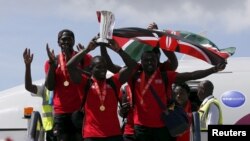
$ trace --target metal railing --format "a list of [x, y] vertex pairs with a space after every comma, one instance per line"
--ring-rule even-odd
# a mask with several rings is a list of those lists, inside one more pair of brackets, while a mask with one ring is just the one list
[[198, 112], [193, 112], [192, 115], [193, 115], [193, 119], [192, 124], [193, 122], [192, 127], [192, 138], [191, 136], [192, 140], [193, 141], [201, 141], [201, 136], [200, 125], [200, 121]]
[[31, 116], [30, 120], [28, 124], [28, 128], [27, 133], [28, 131], [27, 141], [44, 141], [44, 139], [45, 131], [44, 131], [41, 117], [40, 113], [37, 111], [33, 111], [32, 115]]

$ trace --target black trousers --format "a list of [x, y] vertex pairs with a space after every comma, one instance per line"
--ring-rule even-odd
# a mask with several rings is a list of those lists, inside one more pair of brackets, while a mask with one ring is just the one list
[[135, 125], [135, 137], [136, 141], [175, 141], [175, 138], [171, 137], [171, 136], [168, 131], [166, 127], [158, 128], [153, 128], [140, 125]]
[[123, 141], [122, 135], [117, 135], [119, 136], [106, 137], [102, 138], [97, 137], [95, 138], [96, 137], [90, 138], [85, 138], [84, 141]]
[[72, 122], [71, 115], [71, 114], [66, 113], [68, 114], [64, 114], [56, 115], [54, 117], [54, 127], [53, 132], [55, 136], [56, 136], [58, 141], [83, 141], [82, 135], [81, 133], [81, 129], [76, 128]]
[[54, 136], [53, 131], [54, 130], [50, 130], [46, 131], [46, 141], [57, 141], [56, 136]]
[[123, 136], [124, 141], [135, 141], [135, 135], [133, 134], [129, 135], [125, 134]]

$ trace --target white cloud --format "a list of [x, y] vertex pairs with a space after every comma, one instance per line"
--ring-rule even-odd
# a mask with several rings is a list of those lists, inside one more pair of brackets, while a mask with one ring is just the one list
[[241, 7], [241, 9], [233, 9], [231, 10], [229, 9], [223, 13], [222, 17], [224, 17], [224, 23], [229, 31], [230, 32], [236, 32], [245, 30], [250, 28], [250, 2], [249, 0], [245, 2], [244, 7]]
[[46, 17], [59, 18], [69, 20], [89, 22], [96, 22], [96, 16], [95, 12], [98, 10], [109, 10], [115, 13], [115, 14], [120, 26], [127, 25], [131, 25], [144, 26], [150, 22], [155, 21], [160, 24], [169, 25], [167, 24], [183, 23], [193, 25], [201, 25], [210, 27], [221, 28], [231, 32], [238, 32], [250, 28], [250, 8], [250, 0], [243, 0], [239, 1], [231, 0], [191, 0], [187, 1], [179, 0], [171, 1], [173, 0], [159, 0], [155, 1], [149, 0], [99, 0], [53, 0], [55, 1], [47, 0], [40, 1], [28, 0], [21, 0], [23, 1], [15, 0], [2, 0], [0, 3], [0, 12], [1, 17], [7, 16], [20, 16], [41, 17], [39, 18]]

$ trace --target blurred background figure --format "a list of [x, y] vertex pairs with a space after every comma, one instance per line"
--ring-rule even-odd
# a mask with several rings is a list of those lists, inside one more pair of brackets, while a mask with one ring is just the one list
[[[185, 83], [178, 83], [180, 84], [175, 84], [173, 88], [173, 92], [174, 98], [177, 104], [181, 106], [185, 111], [187, 113], [190, 126], [191, 128], [192, 120], [192, 112], [199, 110], [198, 109], [198, 108], [194, 103], [193, 105], [189, 99], [190, 91], [190, 87]], [[190, 128], [186, 130], [185, 133], [177, 137], [176, 136], [176, 141], [188, 141], [190, 140], [190, 136], [191, 132], [190, 133]]]
[[212, 124], [216, 125], [217, 124], [222, 124], [223, 122], [222, 111], [219, 102], [213, 95], [214, 86], [212, 82], [208, 80], [203, 80], [205, 81], [200, 82], [198, 86], [198, 94], [197, 94], [199, 98], [202, 102], [200, 108], [199, 107], [199, 112], [200, 120], [201, 130], [207, 130], [208, 126], [208, 125]]

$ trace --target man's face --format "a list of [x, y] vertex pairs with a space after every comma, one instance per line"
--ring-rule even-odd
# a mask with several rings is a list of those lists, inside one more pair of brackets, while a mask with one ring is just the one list
[[200, 100], [203, 101], [205, 97], [204, 86], [203, 84], [199, 84], [198, 86], [198, 90], [197, 95]]
[[68, 32], [64, 32], [60, 38], [58, 42], [59, 46], [60, 46], [62, 51], [66, 53], [66, 52], [71, 51], [72, 51], [74, 44], [74, 39]]
[[142, 56], [141, 62], [142, 64], [143, 70], [147, 73], [153, 73], [157, 68], [158, 59], [157, 61], [158, 58], [157, 55], [154, 53], [144, 53]]
[[93, 75], [97, 80], [101, 80], [106, 79], [107, 67], [105, 60], [101, 59], [97, 59], [93, 62], [93, 66], [92, 71]]

